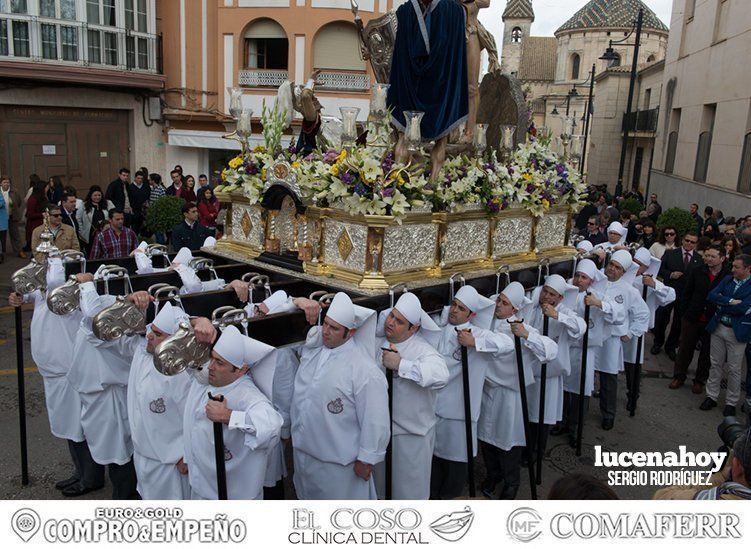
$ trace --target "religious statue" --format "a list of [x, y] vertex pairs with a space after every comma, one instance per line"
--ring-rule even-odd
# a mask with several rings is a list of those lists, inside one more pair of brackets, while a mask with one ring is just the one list
[[296, 147], [299, 152], [304, 155], [310, 154], [316, 147], [318, 134], [321, 128], [321, 114], [322, 106], [313, 92], [320, 69], [316, 69], [312, 72], [305, 86], [295, 85], [286, 80], [278, 90], [278, 104], [280, 108], [286, 109], [285, 129], [292, 123], [293, 111], [301, 114], [303, 118], [301, 130]]
[[467, 45], [464, 8], [458, 0], [410, 0], [396, 9], [397, 29], [392, 61], [387, 103], [392, 112], [392, 123], [400, 131], [395, 153], [397, 161], [406, 163], [410, 156], [405, 135], [406, 123], [404, 111], [420, 111], [424, 113], [420, 126], [422, 139], [435, 141], [431, 154], [431, 179], [436, 179], [445, 160], [447, 142], [449, 133], [467, 119], [469, 108], [467, 70]]
[[473, 138], [479, 104], [479, 84], [481, 53], [482, 46], [480, 35], [480, 25], [478, 19], [478, 13], [480, 9], [489, 7], [491, 0], [461, 0], [466, 13], [467, 68], [468, 76], [468, 103], [469, 110], [464, 135], [460, 141], [464, 143], [471, 143]]

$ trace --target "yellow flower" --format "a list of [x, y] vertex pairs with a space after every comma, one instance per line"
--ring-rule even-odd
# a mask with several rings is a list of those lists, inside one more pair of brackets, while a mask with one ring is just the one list
[[292, 163], [291, 166], [296, 169], [300, 168], [300, 163], [297, 161], [296, 161]]
[[221, 173], [221, 177], [222, 181], [226, 181], [227, 174], [227, 170], [225, 169], [223, 169]]
[[405, 180], [401, 174], [400, 172], [397, 179], [400, 185], [404, 185], [405, 184]]
[[546, 199], [543, 199], [542, 202], [543, 207], [547, 210], [550, 206], [550, 202]]
[[266, 151], [266, 150], [265, 146], [261, 145], [257, 145], [253, 150], [253, 152], [258, 153], [265, 153]]
[[335, 177], [339, 175], [339, 168], [338, 164], [335, 164], [331, 166], [330, 170], [329, 170], [331, 175], [335, 176]]
[[267, 177], [267, 169], [263, 167], [261, 175], [263, 181], [266, 181]]
[[341, 151], [337, 158], [337, 162], [341, 162], [342, 161], [347, 157], [347, 153], [346, 149]]
[[532, 175], [528, 173], [526, 173], [522, 175], [522, 178], [526, 181], [531, 181], [532, 179]]
[[238, 167], [242, 166], [243, 162], [243, 157], [239, 155], [229, 161], [229, 167], [233, 169], [237, 169]]

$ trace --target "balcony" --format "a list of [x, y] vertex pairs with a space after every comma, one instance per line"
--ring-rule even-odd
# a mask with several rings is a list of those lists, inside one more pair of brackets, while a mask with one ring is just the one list
[[240, 87], [261, 88], [271, 88], [276, 89], [288, 79], [288, 70], [258, 69], [248, 69], [239, 71], [238, 78], [238, 82]]
[[144, 88], [159, 89], [163, 88], [162, 63], [162, 36], [135, 31], [120, 27], [90, 24], [82, 21], [3, 13], [0, 19], [0, 77]]
[[316, 89], [328, 91], [355, 92], [355, 93], [368, 92], [371, 86], [371, 81], [370, 76], [363, 72], [349, 71], [321, 71], [318, 76]]
[[659, 108], [649, 110], [639, 111], [624, 114], [623, 123], [623, 130], [631, 134], [645, 134], [648, 136], [653, 137], [657, 130], [659, 115]]

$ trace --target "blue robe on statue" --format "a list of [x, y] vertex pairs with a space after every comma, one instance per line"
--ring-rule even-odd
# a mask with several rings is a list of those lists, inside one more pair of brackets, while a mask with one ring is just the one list
[[468, 90], [465, 21], [466, 17], [465, 10], [457, 0], [433, 0], [423, 16], [418, 0], [409, 0], [397, 9], [397, 33], [394, 46], [387, 103], [392, 110], [392, 122], [400, 131], [405, 132], [404, 110], [421, 111], [425, 113], [421, 123], [422, 138], [426, 140], [436, 140], [445, 136], [465, 120], [468, 114]]

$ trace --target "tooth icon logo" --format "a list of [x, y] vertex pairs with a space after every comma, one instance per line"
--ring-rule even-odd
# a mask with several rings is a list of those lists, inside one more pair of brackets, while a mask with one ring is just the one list
[[14, 532], [25, 542], [27, 542], [36, 534], [40, 527], [40, 520], [39, 516], [34, 510], [27, 508], [21, 508], [12, 517], [11, 525]]
[[452, 542], [458, 541], [464, 537], [472, 525], [474, 517], [474, 513], [467, 505], [463, 511], [455, 512], [441, 516], [429, 526], [432, 532], [441, 538], [447, 541]]

